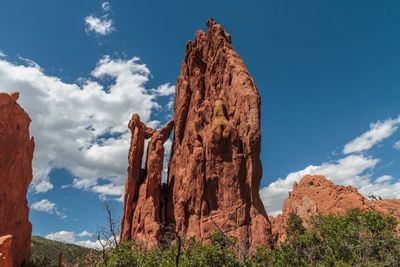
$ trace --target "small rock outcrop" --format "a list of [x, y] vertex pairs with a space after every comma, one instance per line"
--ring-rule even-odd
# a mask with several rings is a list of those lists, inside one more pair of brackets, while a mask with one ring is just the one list
[[27, 113], [18, 105], [17, 100], [20, 94], [16, 93], [10, 94], [0, 93], [0, 198], [0, 236], [8, 235], [12, 235], [12, 254], [14, 262], [14, 266], [19, 266], [29, 260], [30, 256], [31, 237], [32, 227], [29, 221], [29, 210], [26, 198], [28, 187], [32, 179], [32, 161], [34, 149], [34, 139], [30, 137], [29, 130], [29, 126], [31, 121]]
[[13, 251], [12, 244], [12, 236], [10, 235], [0, 236], [0, 266], [5, 267], [12, 267], [13, 265], [13, 254], [12, 249]]
[[[259, 191], [262, 169], [260, 158], [260, 97], [256, 87], [242, 60], [232, 47], [230, 35], [218, 24], [210, 19], [207, 24], [207, 32], [197, 31], [195, 40], [188, 42], [180, 74], [177, 81], [174, 107], [174, 126], [173, 140], [166, 184], [161, 185], [161, 174], [163, 167], [163, 144], [168, 138], [173, 126], [173, 122], [169, 122], [160, 130], [154, 132], [139, 121], [138, 117], [129, 124], [132, 134], [122, 227], [121, 239], [142, 241], [149, 245], [159, 243], [163, 226], [172, 227], [175, 234], [188, 237], [194, 237], [201, 241], [208, 241], [211, 233], [219, 229], [228, 235], [235, 236], [245, 248], [252, 249], [259, 245], [271, 246], [272, 242], [271, 226], [259, 195]], [[145, 169], [141, 171], [141, 163], [144, 139], [150, 138]]]
[[303, 177], [299, 183], [295, 183], [292, 190], [284, 203], [283, 207], [282, 214], [274, 218], [270, 217], [273, 227], [273, 231], [274, 240], [279, 243], [285, 239], [286, 227], [289, 214], [294, 213], [301, 217], [306, 222], [312, 216], [318, 214], [324, 215], [333, 214], [344, 214], [347, 210], [355, 208], [363, 210], [372, 209], [386, 214], [390, 214], [400, 220], [400, 199], [370, 200], [365, 197], [357, 191], [357, 189], [351, 186], [344, 186], [336, 185], [323, 176], [315, 175], [308, 175]]

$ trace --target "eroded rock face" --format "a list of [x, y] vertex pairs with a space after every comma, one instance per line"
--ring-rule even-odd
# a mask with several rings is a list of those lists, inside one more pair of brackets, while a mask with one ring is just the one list
[[136, 209], [140, 186], [144, 179], [144, 172], [142, 169], [142, 160], [143, 156], [145, 139], [150, 138], [154, 131], [154, 130], [147, 126], [142, 122], [141, 122], [138, 114], [133, 114], [128, 126], [131, 131], [131, 142], [128, 157], [128, 174], [125, 186], [124, 202], [123, 215], [121, 227], [121, 233], [120, 240], [132, 240], [132, 223], [134, 211]]
[[[207, 24], [207, 32], [197, 31], [195, 40], [188, 42], [180, 74], [177, 81], [174, 108], [174, 120], [175, 124], [167, 184], [161, 186], [161, 176], [164, 150], [163, 145], [172, 130], [173, 122], [169, 122], [162, 129], [155, 132], [148, 130], [148, 135], [143, 134], [147, 127], [138, 122], [130, 123], [132, 138], [129, 160], [128, 179], [126, 187], [124, 215], [121, 239], [143, 241], [150, 246], [160, 241], [160, 233], [165, 225], [181, 236], [194, 237], [201, 241], [209, 241], [210, 234], [219, 229], [229, 235], [237, 237], [242, 246], [252, 249], [259, 245], [270, 247], [272, 240], [271, 226], [259, 195], [259, 189], [262, 170], [260, 158], [260, 97], [256, 87], [243, 62], [232, 47], [230, 37], [219, 24], [210, 19]], [[146, 169], [141, 171], [141, 158], [145, 138], [152, 134], [147, 153]], [[134, 137], [143, 132], [141, 139]]]
[[[128, 159], [128, 175], [125, 188], [124, 210], [121, 228], [121, 240], [133, 240], [152, 246], [159, 242], [162, 223], [162, 212], [161, 207], [164, 199], [161, 187], [164, 156], [164, 144], [169, 137], [174, 125], [172, 120], [167, 123], [164, 127], [155, 131], [141, 122], [138, 114], [133, 114], [128, 126], [129, 126], [132, 136]], [[145, 139], [150, 139], [147, 149], [145, 169], [142, 169], [142, 161], [144, 150], [144, 145]]]
[[164, 222], [162, 213], [163, 195], [161, 187], [164, 156], [164, 144], [169, 137], [174, 125], [174, 121], [169, 121], [164, 127], [154, 132], [148, 144], [146, 166], [145, 172], [146, 174], [140, 187], [138, 194], [138, 199], [136, 209], [133, 216], [131, 235], [132, 239], [144, 243], [148, 246], [156, 245], [159, 242], [161, 233], [161, 228]]
[[388, 199], [377, 201], [373, 201], [366, 198], [362, 195], [352, 186], [342, 186], [336, 185], [323, 176], [316, 175], [312, 176], [308, 175], [303, 177], [298, 184], [294, 184], [293, 189], [284, 203], [282, 213], [276, 217], [271, 219], [273, 227], [273, 232], [274, 240], [279, 243], [285, 239], [287, 221], [290, 213], [295, 213], [301, 217], [307, 226], [307, 220], [312, 216], [318, 214], [324, 215], [333, 214], [344, 214], [347, 210], [355, 208], [363, 210], [369, 209], [373, 209], [386, 214], [391, 214], [400, 220], [400, 199]]
[[238, 237], [239, 241], [253, 247], [257, 245], [270, 245], [271, 237], [271, 226], [259, 195], [259, 189], [262, 170], [260, 159], [260, 97], [256, 87], [242, 60], [232, 47], [230, 35], [218, 24], [210, 19], [207, 24], [207, 32], [197, 31], [195, 40], [188, 42], [180, 74], [177, 81], [174, 108], [175, 129], [171, 157], [169, 165], [167, 211], [167, 221], [174, 224], [178, 233], [188, 237], [193, 236], [201, 240], [207, 240], [212, 232], [219, 228], [228, 234]]
[[30, 259], [30, 254], [31, 236], [32, 226], [28, 219], [29, 213], [26, 196], [28, 187], [32, 179], [32, 160], [34, 149], [34, 139], [30, 137], [29, 130], [30, 119], [26, 112], [17, 104], [18, 93], [14, 93], [10, 95], [5, 93], [0, 93], [0, 193], [0, 236], [9, 235], [13, 235], [12, 251], [14, 262], [14, 266], [19, 266]]

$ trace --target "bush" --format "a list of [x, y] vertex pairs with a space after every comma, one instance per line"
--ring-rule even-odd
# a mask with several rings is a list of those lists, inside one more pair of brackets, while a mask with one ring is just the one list
[[[210, 266], [243, 267], [280, 266], [335, 266], [339, 267], [352, 266], [400, 266], [400, 238], [396, 233], [397, 221], [393, 218], [374, 211], [351, 210], [343, 215], [315, 216], [311, 219], [306, 230], [301, 218], [294, 214], [290, 215], [288, 222], [287, 235], [287, 240], [272, 250], [262, 247], [257, 248], [249, 257], [243, 257], [236, 240], [219, 232], [212, 234], [209, 244], [203, 244], [193, 239], [183, 240], [178, 266], [187, 267], [191, 266], [202, 267]], [[99, 264], [99, 266], [153, 266], [168, 267], [176, 266], [178, 248], [175, 243], [163, 250], [155, 248], [149, 250], [139, 245], [130, 242], [126, 242], [107, 252], [108, 264]]]

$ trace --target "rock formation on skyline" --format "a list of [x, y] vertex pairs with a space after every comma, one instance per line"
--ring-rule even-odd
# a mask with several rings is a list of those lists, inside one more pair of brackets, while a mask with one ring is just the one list
[[309, 218], [318, 214], [324, 215], [335, 214], [342, 214], [351, 209], [356, 208], [362, 210], [372, 209], [381, 212], [385, 214], [389, 214], [400, 220], [400, 199], [395, 199], [373, 200], [368, 199], [362, 195], [352, 186], [344, 186], [336, 185], [323, 176], [317, 175], [306, 175], [299, 182], [293, 185], [293, 189], [284, 203], [283, 207], [282, 214], [274, 218], [270, 217], [273, 227], [273, 231], [274, 241], [279, 243], [285, 239], [286, 227], [290, 213], [295, 213], [304, 220], [306, 225]]
[[131, 142], [128, 157], [128, 174], [125, 185], [124, 204], [121, 228], [121, 240], [132, 240], [132, 224], [133, 216], [137, 203], [138, 195], [140, 186], [144, 178], [144, 174], [142, 168], [142, 162], [145, 140], [150, 138], [154, 132], [153, 128], [148, 127], [142, 122], [141, 122], [138, 114], [133, 114], [128, 126], [131, 132]]
[[[262, 169], [260, 158], [260, 97], [256, 87], [243, 62], [232, 47], [230, 35], [218, 24], [210, 19], [207, 24], [207, 32], [197, 31], [195, 40], [188, 42], [180, 74], [177, 81], [174, 108], [174, 119], [175, 125], [166, 185], [160, 185], [164, 151], [163, 144], [168, 138], [173, 126], [173, 122], [167, 123], [163, 129], [154, 132], [139, 121], [138, 117], [129, 124], [132, 134], [122, 227], [121, 239], [141, 241], [150, 246], [160, 241], [160, 233], [162, 226], [173, 225], [175, 232], [182, 236], [195, 237], [201, 241], [207, 241], [211, 233], [219, 229], [228, 235], [234, 236], [247, 248], [254, 248], [258, 245], [272, 246], [271, 226], [259, 195], [259, 191]], [[146, 168], [141, 171], [141, 162], [144, 140], [151, 137], [148, 148]]]
[[169, 166], [168, 185], [167, 220], [176, 226], [176, 231], [188, 237], [194, 236], [200, 240], [207, 240], [212, 232], [219, 228], [227, 234], [237, 237], [240, 242], [245, 242], [249, 246], [263, 245], [270, 246], [271, 238], [270, 223], [259, 195], [259, 191], [262, 169], [260, 158], [261, 131], [260, 126], [260, 97], [254, 82], [241, 59], [232, 47], [230, 35], [218, 24], [210, 19], [207, 23], [207, 32], [197, 31], [195, 40], [188, 42], [180, 74], [177, 81], [174, 108], [174, 117], [175, 123], [174, 138]]
[[29, 130], [29, 126], [31, 121], [27, 113], [18, 105], [17, 100], [20, 94], [16, 93], [9, 94], [0, 93], [0, 198], [0, 236], [8, 235], [12, 235], [12, 253], [15, 267], [29, 261], [31, 248], [31, 235], [32, 227], [29, 221], [29, 210], [26, 198], [28, 187], [32, 179], [32, 161], [34, 149], [34, 139], [30, 137]]

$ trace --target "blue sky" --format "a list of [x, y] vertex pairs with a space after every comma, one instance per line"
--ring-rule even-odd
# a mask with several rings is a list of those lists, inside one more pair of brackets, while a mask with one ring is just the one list
[[262, 99], [262, 150], [263, 174], [261, 194], [268, 212], [276, 214], [293, 183], [306, 173], [323, 173], [337, 183], [354, 185], [367, 196], [372, 193], [386, 197], [400, 197], [399, 163], [400, 136], [399, 132], [400, 66], [400, 1], [249, 1], [205, 1], [193, 3], [178, 1], [28, 1], [5, 0], [0, 3], [0, 91], [21, 91], [20, 103], [32, 117], [31, 131], [36, 140], [34, 180], [28, 196], [33, 233], [64, 241], [92, 246], [88, 232], [93, 232], [104, 222], [101, 201], [108, 198], [116, 206], [118, 215], [122, 204], [118, 200], [123, 187], [129, 134], [125, 128], [131, 112], [140, 112], [142, 119], [155, 127], [170, 118], [172, 112], [169, 105], [187, 40], [193, 39], [196, 30], [205, 27], [206, 20], [211, 17], [220, 22], [233, 37], [233, 45], [244, 60], [259, 89]]

